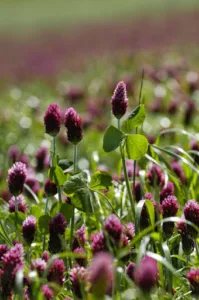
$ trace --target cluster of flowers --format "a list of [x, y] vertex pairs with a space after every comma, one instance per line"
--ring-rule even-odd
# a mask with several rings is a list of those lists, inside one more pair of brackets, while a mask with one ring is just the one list
[[[85, 226], [80, 227], [75, 233], [72, 244], [72, 250], [76, 259], [76, 264], [72, 265], [64, 260], [56, 258], [52, 262], [47, 251], [39, 257], [31, 261], [28, 271], [35, 270], [39, 278], [46, 278], [46, 282], [40, 286], [40, 290], [46, 300], [52, 300], [56, 293], [49, 283], [54, 283], [61, 287], [70, 279], [71, 290], [76, 297], [83, 298], [85, 293], [90, 292], [94, 294], [99, 298], [105, 295], [112, 295], [115, 279], [115, 264], [114, 257], [117, 257], [118, 250], [128, 247], [129, 253], [123, 258], [126, 265], [125, 270], [129, 278], [145, 293], [150, 292], [158, 283], [159, 277], [158, 264], [153, 258], [147, 255], [143, 256], [138, 264], [132, 261], [133, 253], [131, 243], [135, 236], [135, 225], [131, 222], [124, 224], [114, 213], [105, 219], [101, 231], [94, 232], [88, 239]], [[34, 280], [28, 275], [24, 261], [24, 250], [21, 239], [22, 234], [24, 245], [29, 245], [36, 239], [37, 221], [35, 217], [31, 215], [26, 217], [22, 225], [22, 232], [17, 233], [19, 241], [15, 241], [10, 249], [4, 244], [0, 245], [0, 292], [3, 299], [10, 299], [15, 290], [15, 285], [18, 275], [23, 271], [24, 299], [33, 299], [33, 290]], [[179, 210], [179, 204], [175, 195], [174, 182], [166, 182], [164, 173], [160, 167], [154, 164], [146, 171], [146, 184], [151, 188], [160, 187], [159, 199], [153, 197], [152, 193], [144, 193], [140, 182], [136, 181], [133, 187], [132, 192], [136, 201], [147, 200], [151, 202], [153, 206], [156, 220], [168, 218], [175, 217]], [[188, 200], [183, 209], [183, 215], [176, 227], [172, 219], [162, 224], [162, 230], [166, 239], [171, 237], [175, 230], [180, 234], [184, 252], [187, 256], [195, 249], [195, 240], [198, 234], [199, 220], [199, 206], [195, 200]], [[22, 194], [27, 178], [27, 163], [17, 161], [9, 170], [7, 179], [9, 191], [12, 196], [9, 202], [9, 212], [15, 212], [17, 222], [17, 212], [27, 213], [27, 205]], [[62, 213], [57, 213], [48, 223], [49, 231], [48, 249], [51, 254], [55, 254], [64, 251], [63, 241], [67, 225], [67, 221]], [[75, 145], [83, 139], [81, 118], [72, 107], [65, 112], [64, 123], [67, 130], [68, 141]], [[120, 120], [126, 113], [128, 100], [124, 82], [120, 82], [117, 86], [111, 100], [113, 115]], [[55, 138], [60, 130], [62, 120], [59, 106], [54, 102], [47, 109], [44, 118], [46, 132]], [[199, 294], [198, 269], [192, 269], [186, 273], [193, 292]], [[44, 186], [45, 197], [50, 197], [57, 194], [58, 186], [48, 178]], [[140, 226], [143, 230], [151, 224], [146, 204], [144, 204], [141, 211], [140, 220]], [[186, 178], [179, 162], [174, 160], [171, 167], [182, 183], [186, 184]], [[36, 155], [38, 159], [37, 169], [42, 170], [46, 156], [42, 151]], [[87, 247], [91, 249], [93, 259], [89, 261]], [[13, 160], [17, 160], [16, 152], [12, 151]], [[130, 165], [128, 174], [132, 171]], [[197, 146], [193, 142], [193, 147]]]

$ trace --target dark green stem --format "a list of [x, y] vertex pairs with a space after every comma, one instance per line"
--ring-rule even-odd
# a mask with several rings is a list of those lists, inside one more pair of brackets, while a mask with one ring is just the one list
[[[49, 198], [47, 196], [46, 200], [45, 209], [45, 216], [48, 210], [48, 202]], [[46, 236], [44, 233], [43, 240], [43, 251], [45, 251], [46, 241]]]
[[[128, 174], [127, 172], [125, 159], [122, 147], [120, 144], [120, 151], [122, 162], [124, 173], [125, 180], [128, 194], [131, 205], [132, 213], [134, 221], [135, 219], [135, 205], [131, 190], [129, 181]], [[118, 118], [118, 128], [120, 131], [120, 121]]]

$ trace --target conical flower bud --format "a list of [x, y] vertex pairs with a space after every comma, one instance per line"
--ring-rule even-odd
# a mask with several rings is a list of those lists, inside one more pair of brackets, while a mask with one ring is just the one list
[[127, 96], [126, 87], [125, 83], [121, 81], [121, 82], [118, 83], [116, 87], [113, 95], [111, 99], [112, 108], [112, 112], [114, 116], [118, 119], [120, 119], [125, 115], [127, 108], [128, 101]]
[[46, 133], [47, 133], [52, 136], [56, 136], [59, 133], [61, 124], [61, 116], [59, 106], [55, 103], [51, 103], [53, 104], [50, 104], [44, 116], [44, 121]]

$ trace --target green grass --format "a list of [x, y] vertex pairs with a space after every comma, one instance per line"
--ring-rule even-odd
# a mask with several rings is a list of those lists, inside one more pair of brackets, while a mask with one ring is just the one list
[[156, 17], [161, 16], [167, 11], [180, 11], [190, 9], [194, 9], [199, 6], [199, 0], [177, 0], [173, 1], [169, 0], [127, 0], [123, 1], [115, 0], [50, 0], [14, 0], [3, 0], [0, 5], [0, 30], [3, 31], [21, 32], [38, 29], [48, 29], [63, 25], [69, 26], [81, 23], [85, 23], [95, 21], [120, 21], [126, 19], [126, 17], [131, 17], [135, 18], [143, 13], [156, 13]]

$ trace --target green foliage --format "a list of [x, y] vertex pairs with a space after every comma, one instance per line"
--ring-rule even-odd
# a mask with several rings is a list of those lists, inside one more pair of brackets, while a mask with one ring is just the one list
[[138, 134], [130, 134], [132, 135], [128, 135], [126, 139], [126, 147], [127, 155], [129, 159], [137, 160], [144, 156], [147, 152], [148, 148], [148, 142], [146, 138], [142, 135]]
[[124, 135], [122, 132], [113, 126], [111, 124], [106, 130], [104, 134], [103, 143], [103, 148], [105, 152], [110, 152], [118, 148], [121, 143], [123, 140], [125, 136]]
[[109, 189], [112, 185], [113, 187], [112, 178], [108, 173], [100, 171], [97, 171], [92, 175], [91, 180], [89, 187], [92, 190], [94, 190]]
[[141, 104], [135, 108], [129, 115], [125, 121], [123, 122], [122, 126], [122, 130], [126, 133], [132, 133], [133, 129], [143, 124], [143, 123], [145, 119], [145, 109], [143, 104]]

